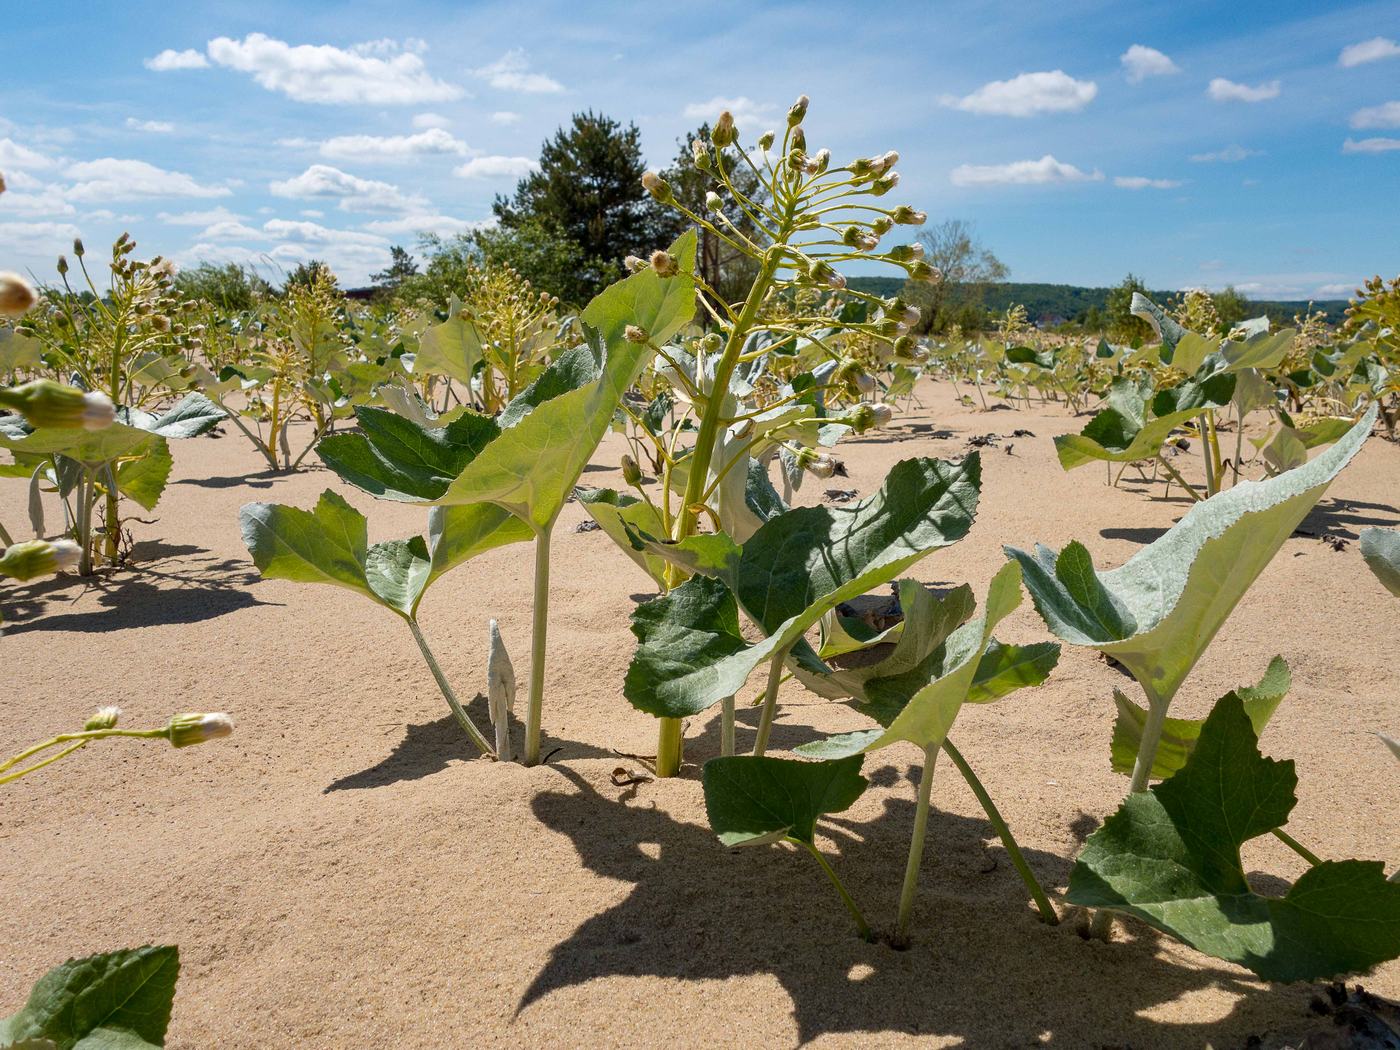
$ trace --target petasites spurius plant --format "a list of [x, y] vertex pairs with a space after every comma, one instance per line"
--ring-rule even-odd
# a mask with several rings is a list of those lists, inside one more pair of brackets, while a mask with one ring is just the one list
[[[1341, 470], [1360, 449], [1376, 420], [1374, 407], [1343, 438], [1311, 462], [1261, 482], [1243, 481], [1225, 492], [1194, 505], [1173, 528], [1116, 569], [1101, 573], [1093, 567], [1086, 547], [1075, 541], [1058, 553], [1040, 546], [1033, 553], [1007, 547], [1007, 554], [1020, 563], [1037, 610], [1053, 632], [1064, 641], [1096, 648], [1121, 664], [1141, 686], [1148, 701], [1129, 791], [1146, 791], [1172, 699], [1239, 601]], [[1105, 913], [1095, 918], [1094, 932], [1106, 937], [1111, 921]]]

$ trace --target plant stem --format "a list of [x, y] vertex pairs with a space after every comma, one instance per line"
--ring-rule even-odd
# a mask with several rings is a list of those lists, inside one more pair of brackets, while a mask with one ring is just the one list
[[924, 761], [920, 776], [914, 824], [899, 905], [898, 916], [895, 933], [896, 946], [907, 944], [915, 899], [919, 872], [921, 866], [930, 810], [931, 788], [938, 751], [934, 746], [924, 749]]
[[82, 476], [77, 482], [75, 490], [75, 509], [77, 516], [76, 523], [80, 548], [79, 576], [92, 576], [91, 527], [93, 477], [91, 471], [85, 470]]
[[945, 738], [942, 747], [967, 781], [1001, 840], [1012, 862], [1037, 906], [1043, 921], [1050, 925], [1058, 925], [1059, 918], [1038, 880], [1026, 861], [1007, 824], [980, 780], [960, 752]]
[[735, 753], [735, 729], [736, 699], [732, 695], [721, 699], [721, 754], [725, 757], [732, 757]]
[[1281, 829], [1272, 829], [1272, 834], [1292, 850], [1308, 862], [1312, 867], [1322, 864], [1323, 860]]
[[459, 724], [483, 754], [489, 755], [493, 754], [490, 744], [463, 708], [430, 648], [416, 620], [412, 618], [405, 618], [410, 630], [432, 674], [452, 712]]
[[873, 942], [874, 936], [859, 907], [833, 869], [814, 844], [789, 837], [787, 841], [803, 846], [813, 857], [832, 883], [855, 923], [859, 934], [864, 941]]
[[539, 530], [536, 535], [531, 661], [525, 747], [523, 761], [526, 766], [536, 765], [540, 761], [541, 741], [541, 728], [548, 621], [550, 559], [550, 544], [553, 522]]
[[1201, 442], [1206, 482], [1206, 492], [1208, 497], [1215, 495], [1218, 490], [1215, 474], [1207, 417], [1207, 413], [1202, 413], [1197, 419], [1198, 434]]
[[673, 777], [679, 774], [683, 759], [683, 722], [677, 718], [662, 718], [659, 731], [658, 750], [655, 768], [658, 777]]
[[766, 751], [776, 710], [778, 689], [782, 679], [782, 666], [788, 651], [784, 648], [774, 653], [770, 664], [762, 711], [753, 753], [755, 757], [762, 757]]
[[1171, 478], [1177, 482], [1194, 502], [1201, 502], [1201, 497], [1192, 486], [1188, 484], [1182, 476], [1159, 452], [1155, 457]]
[[8, 770], [29, 758], [49, 748], [66, 743], [71, 744], [59, 752], [35, 764], [0, 777], [0, 785], [11, 782], [45, 767], [82, 748], [92, 741], [111, 736], [121, 736], [137, 738], [168, 738], [168, 727], [149, 730], [130, 730], [122, 729], [86, 730], [81, 732], [60, 734], [46, 741], [31, 747], [0, 764], [0, 773]]

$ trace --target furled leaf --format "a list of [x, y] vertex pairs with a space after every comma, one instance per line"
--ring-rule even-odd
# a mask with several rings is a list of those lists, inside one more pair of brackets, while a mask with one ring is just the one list
[[[1282, 657], [1275, 657], [1258, 684], [1251, 687], [1241, 687], [1228, 694], [1241, 700], [1256, 734], [1260, 735], [1291, 686], [1291, 672]], [[1148, 713], [1145, 708], [1135, 703], [1119, 690], [1115, 690], [1114, 696], [1118, 711], [1111, 744], [1112, 766], [1115, 772], [1130, 775], [1136, 762]], [[1204, 719], [1181, 719], [1166, 717], [1149, 776], [1154, 779], [1166, 779], [1181, 769], [1194, 748], [1204, 723]]]
[[726, 845], [732, 846], [761, 844], [788, 838], [812, 844], [817, 820], [825, 814], [845, 811], [856, 802], [870, 782], [859, 773], [864, 758], [857, 756], [834, 762], [814, 762], [768, 757], [738, 756], [713, 758], [704, 765], [702, 782], [709, 825]]
[[1366, 563], [1376, 577], [1391, 594], [1400, 597], [1400, 531], [1374, 527], [1363, 530], [1360, 535], [1360, 549]]
[[331, 435], [318, 442], [317, 451], [323, 462], [344, 480], [380, 498], [409, 502], [431, 501], [443, 495], [450, 484], [483, 449], [501, 433], [493, 419], [474, 413], [464, 413], [444, 426], [434, 423], [420, 424], [386, 410], [361, 405], [354, 410], [361, 433]]
[[[742, 548], [722, 536], [694, 537], [677, 545], [644, 539], [647, 548], [695, 571], [720, 577], [732, 588], [740, 606], [765, 634], [764, 640], [742, 649], [702, 650], [692, 673], [680, 677], [660, 675], [646, 662], [629, 672], [625, 695], [638, 708], [671, 718], [693, 714], [740, 690], [752, 670], [775, 653], [790, 651], [827, 611], [892, 579], [927, 555], [964, 537], [972, 525], [980, 488], [980, 461], [975, 453], [958, 462], [911, 458], [895, 465], [878, 492], [849, 508], [813, 507], [794, 509], [766, 522]], [[713, 633], [712, 622], [676, 620], [699, 611], [680, 605], [667, 614], [676, 629]]]
[[1031, 553], [1007, 547], [1007, 553], [1021, 564], [1038, 612], [1056, 635], [1069, 642], [1098, 648], [1121, 662], [1146, 689], [1169, 699], [1252, 583], [1365, 440], [1377, 416], [1374, 407], [1344, 438], [1306, 465], [1262, 482], [1244, 482], [1191, 508], [1175, 526], [1118, 568], [1099, 574], [1081, 543], [1072, 543], [1058, 554], [1041, 546]]
[[70, 960], [51, 970], [35, 984], [23, 1009], [0, 1023], [0, 1046], [22, 1045], [37, 1046], [40, 1040], [48, 1040], [60, 1050], [133, 1050], [164, 1046], [179, 970], [179, 950], [172, 946], [149, 946]]
[[1242, 965], [1264, 979], [1279, 981], [1313, 980], [1361, 971], [1400, 955], [1400, 884], [1386, 882], [1382, 863], [1355, 860], [1323, 862], [1309, 869], [1282, 898], [1262, 896], [1251, 889], [1239, 856], [1243, 843], [1284, 826], [1296, 802], [1294, 763], [1269, 759], [1259, 753], [1256, 734], [1238, 696], [1223, 697], [1205, 722], [1195, 748], [1180, 772], [1145, 792], [1133, 793], [1089, 840], [1071, 872], [1068, 899], [1077, 905], [1127, 913], [1207, 954]]
[[1182, 339], [1190, 333], [1142, 293], [1134, 292], [1130, 302], [1130, 313], [1148, 322], [1161, 339], [1165, 353], [1162, 360], [1166, 363], [1172, 363], [1171, 353]]
[[662, 535], [664, 528], [659, 511], [654, 504], [614, 490], [580, 487], [575, 490], [579, 503], [613, 542], [659, 586], [665, 581], [666, 561], [657, 555], [633, 547], [628, 534], [628, 526], [650, 535]]

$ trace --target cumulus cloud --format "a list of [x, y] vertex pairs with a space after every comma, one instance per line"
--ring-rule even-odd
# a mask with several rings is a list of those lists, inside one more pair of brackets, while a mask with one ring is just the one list
[[1347, 153], [1380, 153], [1400, 150], [1400, 138], [1378, 137], [1373, 137], [1356, 140], [1349, 137], [1343, 143], [1342, 152]]
[[1152, 178], [1141, 176], [1117, 176], [1113, 181], [1115, 186], [1131, 190], [1154, 189], [1172, 189], [1182, 186], [1182, 181], [1164, 178]]
[[222, 220], [211, 224], [197, 235], [201, 240], [241, 240], [260, 237], [260, 231], [235, 220]]
[[1189, 159], [1193, 162], [1200, 163], [1236, 163], [1252, 157], [1262, 155], [1263, 151], [1246, 148], [1237, 144], [1233, 144], [1216, 151], [1205, 152], [1191, 155]]
[[159, 72], [206, 68], [209, 64], [205, 54], [195, 49], [179, 50], [165, 49], [153, 57], [145, 59], [143, 63], [147, 69]]
[[47, 169], [56, 163], [53, 159], [35, 150], [21, 145], [7, 137], [0, 139], [0, 171], [9, 171], [13, 169]]
[[1100, 171], [1086, 172], [1070, 164], [1060, 162], [1049, 153], [1038, 160], [1024, 160], [1001, 165], [962, 165], [952, 170], [950, 178], [954, 185], [962, 186], [1005, 185], [1038, 185], [1102, 180], [1103, 176]]
[[1389, 38], [1379, 36], [1348, 46], [1341, 51], [1338, 61], [1340, 66], [1349, 68], [1372, 62], [1400, 56], [1400, 44]]
[[459, 177], [473, 179], [506, 178], [520, 178], [535, 170], [539, 165], [529, 157], [488, 155], [474, 158], [454, 169], [453, 174]]
[[415, 115], [412, 119], [413, 126], [420, 129], [439, 128], [448, 128], [452, 123], [447, 117], [431, 112], [423, 112]]
[[151, 133], [169, 133], [174, 131], [174, 124], [166, 121], [144, 120], [132, 117], [127, 117], [124, 125], [129, 129]]
[[1180, 69], [1169, 56], [1158, 50], [1141, 44], [1133, 44], [1119, 58], [1129, 83], [1139, 83], [1149, 77], [1180, 73]]
[[[29, 192], [10, 190], [0, 197], [0, 214], [11, 216], [58, 216], [75, 214], [75, 208], [67, 200], [61, 188], [53, 185], [43, 185], [34, 180], [28, 183], [35, 191]], [[18, 173], [6, 176], [11, 185], [22, 184], [29, 181], [18, 178]]]
[[222, 222], [241, 221], [244, 217], [222, 206], [211, 209], [176, 213], [160, 211], [156, 217], [165, 224], [183, 226], [207, 226]]
[[776, 113], [775, 107], [770, 104], [757, 102], [745, 96], [732, 97], [716, 96], [707, 101], [692, 103], [685, 106], [683, 114], [689, 120], [714, 122], [722, 111], [728, 110], [741, 130], [747, 126], [751, 131], [759, 125], [765, 125], [774, 120]]
[[79, 228], [70, 223], [52, 222], [7, 222], [0, 222], [0, 239], [9, 249], [18, 251], [51, 253], [55, 256], [70, 247], [73, 239], [79, 236]]
[[940, 100], [942, 105], [981, 115], [997, 115], [1025, 117], [1043, 113], [1080, 111], [1097, 96], [1098, 87], [1093, 81], [1078, 81], [1060, 69], [1048, 72], [1023, 73], [1009, 80], [991, 82], [963, 97], [944, 95]]
[[510, 111], [497, 111], [490, 114], [489, 119], [494, 123], [501, 125], [510, 125], [520, 121], [520, 114]]
[[292, 45], [261, 33], [250, 33], [242, 41], [222, 36], [208, 42], [208, 56], [218, 65], [251, 75], [260, 86], [302, 102], [325, 104], [407, 105], [456, 99], [463, 95], [462, 88], [431, 77], [419, 53], [421, 42], [409, 41], [407, 46], [383, 39], [346, 50], [328, 45]]
[[146, 197], [184, 197], [207, 198], [228, 196], [231, 192], [226, 186], [203, 185], [187, 174], [163, 169], [144, 161], [109, 157], [70, 165], [63, 173], [75, 182], [64, 192], [69, 200], [99, 202], [136, 199]]
[[1400, 127], [1400, 101], [1391, 101], [1376, 106], [1364, 108], [1355, 112], [1350, 119], [1350, 126], [1356, 129], [1367, 129]]
[[1208, 96], [1218, 102], [1236, 101], [1250, 103], [1255, 103], [1277, 98], [1281, 92], [1281, 81], [1273, 80], [1253, 86], [1231, 81], [1222, 77], [1216, 77], [1210, 81], [1207, 91]]
[[322, 156], [333, 158], [386, 161], [402, 161], [429, 155], [464, 155], [468, 152], [466, 144], [441, 128], [431, 128], [413, 135], [396, 136], [349, 135], [334, 137], [319, 144], [319, 151]]
[[488, 82], [491, 86], [500, 90], [538, 94], [560, 93], [564, 91], [563, 85], [547, 75], [531, 71], [527, 55], [523, 49], [517, 48], [508, 51], [493, 63], [473, 70], [474, 75]]
[[392, 237], [414, 236], [422, 234], [434, 234], [446, 237], [495, 226], [495, 219], [467, 220], [440, 214], [411, 214], [391, 219], [377, 220], [366, 223], [364, 228], [374, 233]]
[[269, 188], [273, 196], [300, 199], [336, 199], [341, 210], [380, 212], [407, 212], [422, 211], [427, 203], [421, 196], [406, 194], [395, 185], [386, 182], [361, 178], [328, 165], [317, 164], [309, 167], [302, 174], [289, 179], [271, 182]]

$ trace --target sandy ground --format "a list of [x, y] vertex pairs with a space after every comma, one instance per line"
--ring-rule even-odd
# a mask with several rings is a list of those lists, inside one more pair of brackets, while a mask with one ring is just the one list
[[[973, 796], [952, 769], [940, 770], [911, 951], [861, 943], [814, 863], [782, 848], [726, 852], [706, 829], [696, 764], [718, 752], [716, 719], [689, 725], [685, 778], [615, 788], [610, 772], [642, 765], [613, 753], [654, 753], [655, 723], [623, 702], [619, 687], [633, 647], [626, 616], [649, 582], [600, 532], [575, 533], [584, 511], [569, 505], [556, 534], [551, 658], [545, 718], [550, 763], [534, 770], [473, 759], [400, 621], [359, 596], [332, 588], [260, 581], [238, 537], [237, 508], [255, 499], [307, 506], [328, 486], [370, 513], [373, 540], [424, 529], [422, 511], [371, 500], [321, 469], [268, 477], [243, 439], [228, 427], [222, 437], [174, 443], [176, 473], [152, 524], [137, 525], [139, 565], [84, 584], [74, 579], [5, 590], [0, 745], [6, 753], [83, 721], [98, 704], [120, 703], [129, 726], [158, 725], [175, 709], [229, 710], [239, 725], [234, 739], [180, 752], [154, 743], [109, 741], [0, 792], [0, 1014], [16, 1009], [36, 977], [65, 957], [149, 942], [179, 944], [182, 969], [170, 1047], [764, 1046], [1231, 1047], [1308, 1028], [1312, 987], [1270, 987], [1133, 925], [1108, 945], [1040, 924]], [[1198, 715], [1227, 688], [1256, 679], [1276, 652], [1292, 662], [1295, 686], [1264, 738], [1266, 751], [1298, 760], [1301, 797], [1289, 829], [1323, 856], [1400, 859], [1400, 777], [1373, 732], [1400, 729], [1393, 644], [1400, 607], [1367, 573], [1354, 540], [1361, 526], [1397, 524], [1399, 447], [1373, 438], [1304, 527], [1353, 541], [1341, 552], [1317, 538], [1291, 538], [1198, 666], [1173, 712]], [[1086, 542], [1101, 566], [1118, 564], [1182, 514], [1185, 504], [1128, 481], [1113, 490], [1096, 466], [1066, 474], [1055, 464], [1050, 436], [1082, 426], [1062, 410], [972, 412], [927, 383], [894, 431], [842, 443], [850, 478], [804, 488], [809, 502], [830, 485], [872, 492], [894, 461], [913, 455], [959, 456], [973, 435], [1034, 431], [986, 450], [981, 514], [970, 538], [918, 564], [914, 575], [933, 585], [971, 582], [980, 595], [1010, 544]], [[1068, 650], [1049, 685], [963, 714], [953, 736], [999, 802], [1042, 880], [1061, 892], [1080, 841], [1119, 802], [1126, 782], [1108, 769], [1113, 686], [1131, 685], [1089, 650]], [[497, 616], [522, 674], [528, 663], [530, 551], [516, 545], [472, 561], [429, 593], [420, 619], [461, 693], [484, 687], [487, 617]], [[892, 748], [866, 762], [876, 784], [851, 811], [827, 823], [823, 846], [875, 923], [892, 923], [913, 808], [914, 749]], [[785, 688], [776, 748], [858, 724], [850, 712]], [[1247, 848], [1247, 866], [1291, 880], [1303, 870], [1296, 857], [1270, 838]], [[1027, 602], [998, 635], [1029, 642], [1047, 634]], [[611, 437], [584, 482], [615, 484], [620, 445]], [[0, 482], [0, 516], [13, 527], [24, 520], [22, 483]], [[1400, 997], [1400, 965], [1366, 977], [1370, 990]], [[742, 711], [741, 746], [757, 719]]]

